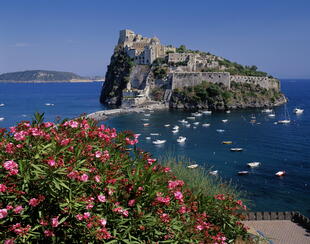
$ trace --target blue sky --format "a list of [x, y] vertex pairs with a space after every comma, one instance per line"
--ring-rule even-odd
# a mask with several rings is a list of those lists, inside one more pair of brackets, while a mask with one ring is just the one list
[[111, 1], [99, 0], [0, 0], [0, 73], [33, 69], [41, 69], [71, 71], [83, 75], [104, 75], [119, 34], [120, 29], [128, 28], [149, 37], [156, 35], [163, 44], [170, 44], [177, 46], [184, 44], [191, 49], [197, 49], [210, 52], [245, 65], [257, 65], [259, 69], [281, 78], [310, 78], [310, 0], [223, 0], [161, 1], [115, 0]]

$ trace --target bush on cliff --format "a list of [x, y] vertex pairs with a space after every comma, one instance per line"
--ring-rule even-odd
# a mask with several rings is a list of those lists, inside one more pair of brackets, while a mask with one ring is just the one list
[[8, 131], [0, 128], [0, 239], [7, 243], [92, 243], [96, 242], [117, 243], [150, 243], [154, 241], [162, 243], [231, 243], [237, 236], [246, 237], [246, 230], [240, 222], [241, 216], [239, 211], [246, 207], [231, 195], [220, 194], [212, 195], [193, 193], [183, 181], [176, 178], [170, 168], [160, 165], [146, 153], [136, 149], [137, 135], [127, 132], [118, 133], [115, 129], [108, 128], [103, 125], [98, 127], [93, 121], [82, 118], [66, 121], [57, 125], [50, 122], [43, 123], [41, 117], [31, 124], [23, 121]]

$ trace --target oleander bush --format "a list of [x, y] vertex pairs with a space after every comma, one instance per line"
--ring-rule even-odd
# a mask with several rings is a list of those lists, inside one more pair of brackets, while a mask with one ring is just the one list
[[237, 238], [247, 238], [246, 230], [240, 222], [242, 217], [240, 211], [246, 207], [231, 195], [219, 194], [211, 195], [194, 192], [180, 179], [176, 178], [170, 168], [161, 165], [147, 153], [136, 149], [137, 135], [130, 132], [119, 132], [103, 125], [97, 126], [94, 121], [83, 118], [65, 121], [59, 124], [48, 122], [42, 122], [42, 117], [38, 116], [36, 121], [31, 122], [22, 122], [8, 130], [0, 129], [0, 239], [7, 243], [100, 243], [231, 243]]

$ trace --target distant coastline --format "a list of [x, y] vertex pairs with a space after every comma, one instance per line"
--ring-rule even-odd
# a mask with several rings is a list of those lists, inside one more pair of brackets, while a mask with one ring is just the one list
[[82, 80], [76, 79], [78, 80], [67, 80], [51, 81], [40, 81], [36, 80], [24, 81], [6, 80], [0, 80], [0, 83], [82, 83], [99, 82], [104, 82], [104, 80]]

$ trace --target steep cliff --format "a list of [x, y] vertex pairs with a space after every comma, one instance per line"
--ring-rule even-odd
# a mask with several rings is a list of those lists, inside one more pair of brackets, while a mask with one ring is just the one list
[[108, 66], [105, 78], [105, 81], [101, 91], [100, 102], [104, 104], [112, 107], [116, 106], [120, 106], [122, 101], [122, 92], [126, 87], [130, 76], [131, 70], [134, 65], [128, 55], [122, 50], [118, 49], [119, 50], [115, 50], [111, 58], [110, 64]]

